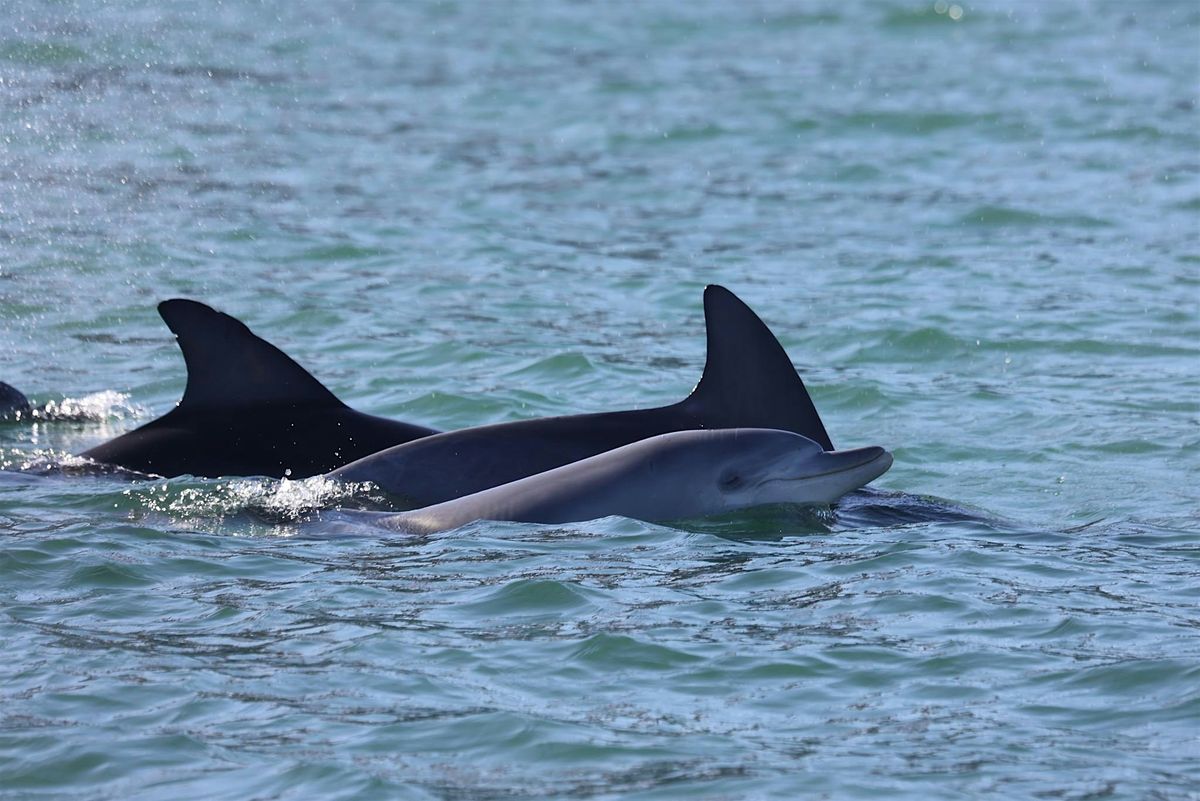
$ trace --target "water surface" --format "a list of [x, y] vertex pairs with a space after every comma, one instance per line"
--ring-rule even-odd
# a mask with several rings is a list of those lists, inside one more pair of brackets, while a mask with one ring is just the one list
[[[948, 798], [1193, 798], [1200, 783], [1200, 142], [1200, 10], [1192, 2], [961, 5], [899, 2], [779, 3], [55, 3], [14, 0], [0, 43], [0, 377], [85, 421], [0, 426], [0, 787], [0, 798]], [[778, 510], [674, 528], [613, 518], [561, 527], [481, 523], [432, 539], [315, 538], [312, 508], [373, 501], [312, 484], [186, 479], [140, 483], [45, 468], [169, 409], [183, 390], [183, 361], [153, 305], [167, 296], [197, 297], [243, 319], [359, 409], [441, 427], [667, 403], [686, 395], [703, 365], [702, 287], [712, 281], [731, 287], [773, 326], [805, 378], [836, 444], [889, 446], [898, 460], [877, 488], [832, 510]]]

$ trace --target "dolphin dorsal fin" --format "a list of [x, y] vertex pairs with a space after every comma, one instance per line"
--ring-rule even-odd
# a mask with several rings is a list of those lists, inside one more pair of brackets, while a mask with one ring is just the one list
[[219, 408], [277, 404], [298, 405], [345, 405], [303, 368], [279, 349], [252, 333], [241, 321], [201, 303], [185, 299], [169, 299], [157, 305], [160, 315], [175, 335], [187, 366], [187, 383], [179, 408]]
[[755, 312], [729, 290], [719, 285], [709, 285], [703, 292], [707, 334], [707, 356], [703, 374], [692, 394], [683, 402], [693, 409], [709, 427], [755, 427], [788, 430], [815, 440], [827, 451], [834, 448], [806, 388], [781, 344]]

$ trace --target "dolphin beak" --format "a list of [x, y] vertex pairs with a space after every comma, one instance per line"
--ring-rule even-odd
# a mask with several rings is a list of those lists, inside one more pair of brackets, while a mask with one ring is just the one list
[[861, 480], [864, 485], [884, 474], [893, 465], [893, 455], [883, 448], [876, 445], [854, 449], [827, 451], [821, 457], [822, 473], [837, 473], [854, 471]]
[[810, 472], [797, 476], [792, 480], [804, 489], [798, 494], [804, 498], [803, 502], [818, 503], [832, 503], [846, 493], [864, 486], [886, 472], [893, 464], [893, 455], [878, 445], [854, 449], [821, 452], [809, 462]]

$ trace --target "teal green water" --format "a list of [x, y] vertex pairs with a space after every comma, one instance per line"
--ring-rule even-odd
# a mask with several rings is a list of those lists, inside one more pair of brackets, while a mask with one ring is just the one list
[[[1196, 798], [1200, 772], [1200, 8], [1191, 2], [808, 3], [104, 3], [8, 1], [0, 40], [0, 379], [94, 419], [0, 429], [0, 798], [1168, 798]], [[878, 488], [833, 510], [777, 511], [676, 528], [613, 518], [563, 527], [481, 524], [429, 540], [323, 539], [310, 510], [358, 500], [316, 483], [178, 480], [136, 483], [43, 468], [167, 410], [183, 390], [183, 363], [153, 303], [184, 294], [246, 319], [359, 409], [443, 427], [671, 402], [691, 389], [704, 359], [700, 291], [709, 281], [729, 285], [773, 326], [805, 377], [837, 445], [886, 445], [897, 460]]]

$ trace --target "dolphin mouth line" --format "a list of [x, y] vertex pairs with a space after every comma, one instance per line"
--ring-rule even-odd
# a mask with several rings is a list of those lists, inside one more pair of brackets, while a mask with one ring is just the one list
[[761, 483], [807, 481], [837, 474], [870, 466], [884, 459], [893, 459], [892, 453], [885, 450], [879, 454], [863, 462], [828, 470], [821, 473], [792, 477], [774, 478], [768, 479]]

